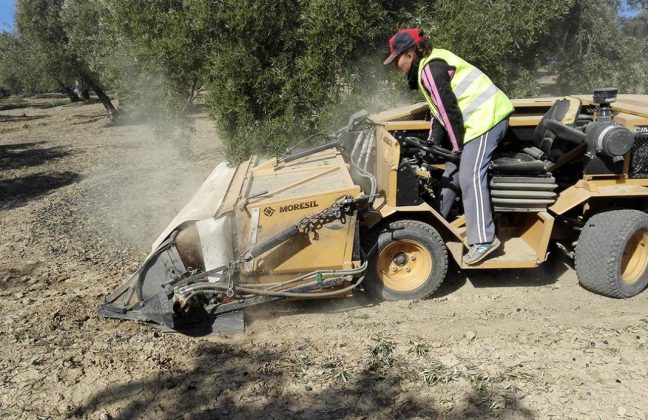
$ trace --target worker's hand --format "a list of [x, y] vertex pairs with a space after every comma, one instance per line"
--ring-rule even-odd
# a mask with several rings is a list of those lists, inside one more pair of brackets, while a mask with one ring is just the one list
[[457, 151], [452, 151], [451, 153], [452, 157], [450, 158], [448, 158], [448, 160], [456, 164], [458, 166], [461, 159], [462, 148]]

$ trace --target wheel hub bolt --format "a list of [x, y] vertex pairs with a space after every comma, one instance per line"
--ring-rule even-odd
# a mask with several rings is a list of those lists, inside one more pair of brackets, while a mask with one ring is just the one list
[[408, 261], [408, 257], [406, 253], [402, 252], [393, 257], [393, 260], [396, 265], [400, 266], [404, 266]]
[[392, 267], [391, 271], [394, 272], [398, 271], [397, 270], [397, 268], [396, 267]]
[[409, 267], [407, 267], [406, 266], [405, 271], [409, 273], [411, 271]]
[[417, 260], [416, 259], [416, 256], [413, 255], [409, 258], [413, 261]]

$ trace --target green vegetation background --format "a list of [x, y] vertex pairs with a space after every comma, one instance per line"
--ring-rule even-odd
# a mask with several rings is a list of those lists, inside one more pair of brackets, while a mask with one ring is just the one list
[[[415, 92], [408, 92], [401, 75], [381, 62], [387, 55], [387, 40], [397, 28], [419, 26], [431, 37], [434, 46], [449, 49], [483, 69], [508, 95], [516, 97], [549, 93], [589, 93], [593, 87], [616, 86], [623, 93], [645, 93], [648, 76], [648, 0], [546, 0], [539, 2], [512, 0], [438, 0], [432, 1], [338, 0], [17, 0], [16, 31], [0, 33], [0, 95], [25, 95], [54, 90], [77, 83], [80, 90], [103, 88], [109, 90], [127, 116], [154, 116], [163, 131], [175, 130], [177, 136], [187, 136], [184, 116], [198, 97], [204, 97], [211, 116], [216, 122], [232, 163], [239, 161], [254, 153], [277, 154], [311, 133], [336, 127], [350, 113], [361, 108], [373, 110], [421, 100]], [[633, 11], [631, 19], [622, 17], [629, 10]]]

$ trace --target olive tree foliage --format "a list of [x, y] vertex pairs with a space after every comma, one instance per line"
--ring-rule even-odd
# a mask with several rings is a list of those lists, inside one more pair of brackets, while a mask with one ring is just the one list
[[16, 22], [19, 33], [34, 47], [43, 63], [43, 71], [62, 85], [71, 80], [79, 79], [96, 93], [111, 117], [116, 117], [116, 111], [110, 99], [104, 91], [97, 74], [90, 69], [81, 52], [76, 50], [69, 42], [68, 26], [75, 25], [78, 21], [66, 21], [62, 15], [64, 0], [17, 0], [16, 5]]
[[534, 95], [538, 94], [537, 72], [547, 61], [550, 51], [545, 47], [551, 37], [556, 25], [569, 11], [575, 0], [514, 1], [474, 0], [455, 1], [451, 0], [439, 0], [434, 2], [421, 2], [411, 17], [411, 21], [423, 29], [431, 39], [433, 47], [448, 49], [480, 68], [505, 92], [514, 97]]
[[[646, 91], [648, 40], [645, 31], [648, 0], [549, 0], [538, 2], [486, 0], [438, 0], [430, 3], [423, 2], [413, 15], [412, 20], [429, 33], [435, 46], [448, 48], [484, 70], [508, 95], [516, 97], [550, 93], [554, 95], [581, 93], [590, 93], [594, 87], [615, 86], [623, 93], [641, 93]], [[630, 19], [621, 17], [628, 7], [640, 14]], [[550, 80], [548, 89], [541, 81], [541, 75], [550, 75]]]
[[121, 0], [66, 0], [78, 4], [96, 3], [93, 9], [98, 11], [101, 31], [87, 37], [88, 30], [74, 38], [89, 45], [87, 49], [96, 46], [93, 65], [112, 82], [124, 103], [133, 102], [140, 106], [143, 102], [156, 103], [162, 107], [169, 107], [181, 110], [191, 103], [205, 83], [205, 65], [215, 28], [211, 24], [211, 10], [217, 3], [204, 0], [149, 0], [143, 1]]
[[343, 101], [350, 96], [368, 96], [368, 91], [360, 92], [362, 81], [366, 82], [373, 77], [371, 69], [381, 67], [377, 46], [384, 43], [389, 32], [386, 25], [386, 11], [378, 1], [334, 0], [279, 0], [271, 2], [260, 0], [222, 0], [215, 11], [216, 22], [219, 32], [210, 57], [209, 79], [209, 101], [210, 109], [227, 143], [230, 158], [236, 160], [247, 157], [251, 153], [281, 153], [288, 145], [313, 132], [321, 130], [345, 108]]
[[192, 126], [188, 114], [195, 99], [204, 88], [207, 72], [205, 68], [211, 45], [214, 41], [215, 27], [211, 24], [215, 2], [200, 0], [65, 0], [64, 14], [68, 21], [82, 21], [69, 34], [71, 44], [78, 51], [87, 51], [89, 66], [108, 82], [118, 97], [124, 120], [152, 124], [160, 138], [171, 142], [184, 154], [190, 154], [189, 138], [192, 132]]
[[26, 39], [15, 32], [0, 32], [0, 96], [28, 94], [27, 95], [51, 91], [58, 88], [56, 81], [49, 77], [47, 72], [43, 69], [42, 61], [39, 56], [38, 50], [28, 43]]
[[[405, 2], [337, 0], [226, 1], [217, 10], [217, 24], [222, 30], [212, 56], [210, 99], [211, 110], [226, 140], [230, 157], [242, 159], [252, 152], [278, 153], [308, 133], [326, 128], [333, 121], [340, 121], [340, 115], [362, 107], [394, 106], [398, 101], [398, 92], [407, 92], [405, 81], [391, 66], [384, 68], [381, 63], [388, 53], [387, 41], [397, 28], [418, 26], [432, 39], [433, 46], [449, 49], [485, 70], [505, 92], [516, 96], [538, 93], [536, 71], [550, 54], [541, 47], [552, 36], [551, 29], [569, 10], [575, 0], [549, 0], [541, 2], [466, 0], [409, 1]], [[410, 102], [423, 99], [415, 94], [408, 97]]]
[[[623, 2], [617, 0], [596, 2], [584, 0], [577, 0], [556, 30], [557, 34], [553, 48], [552, 70], [558, 75], [558, 86], [562, 92], [587, 94], [595, 87], [615, 86], [619, 88], [620, 93], [640, 93], [646, 91], [646, 81], [648, 77], [648, 38], [642, 33], [635, 34], [624, 30], [624, 21], [618, 15]], [[645, 14], [646, 2], [637, 1], [636, 6], [644, 8]]]
[[[307, 135], [339, 126], [347, 114], [362, 108], [374, 110], [423, 99], [417, 92], [410, 92], [401, 74], [381, 63], [388, 54], [387, 40], [399, 28], [420, 26], [430, 38], [434, 47], [447, 48], [484, 70], [510, 97], [536, 95], [542, 91], [541, 74], [557, 75], [554, 93], [586, 93], [596, 86], [616, 85], [624, 92], [646, 92], [646, 12], [648, 0], [546, 0], [539, 2], [516, 0], [275, 0], [17, 0], [17, 33], [0, 38], [1, 57], [20, 57], [22, 50], [37, 58], [38, 65], [23, 64], [43, 75], [40, 79], [3, 59], [0, 63], [0, 82], [25, 92], [49, 81], [65, 83], [80, 78], [99, 86], [99, 79], [115, 93], [126, 114], [154, 115], [163, 131], [178, 128], [180, 137], [189, 127], [185, 116], [198, 93], [205, 93], [210, 114], [216, 122], [230, 159], [237, 162], [252, 153], [270, 154], [281, 153]], [[642, 11], [635, 19], [619, 17], [626, 6]]]
[[636, 17], [624, 20], [622, 28], [625, 35], [630, 36], [636, 38], [648, 38], [648, 6], [639, 12]]

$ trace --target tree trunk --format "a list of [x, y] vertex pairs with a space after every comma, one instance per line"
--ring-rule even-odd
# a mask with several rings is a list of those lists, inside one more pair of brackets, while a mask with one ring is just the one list
[[90, 90], [87, 84], [82, 80], [77, 80], [76, 85], [77, 83], [77, 88], [80, 93], [80, 95], [81, 99], [85, 100], [89, 100], [90, 98]]
[[113, 105], [110, 99], [98, 82], [95, 81], [93, 77], [87, 74], [83, 74], [82, 78], [84, 83], [89, 89], [93, 90], [105, 108], [108, 114], [108, 118], [111, 120], [117, 120], [118, 112]]
[[68, 86], [58, 79], [57, 81], [60, 86], [67, 94], [68, 95], [71, 102], [76, 102], [80, 101], [80, 99], [76, 92]]
[[199, 82], [198, 78], [195, 78], [192, 83], [192, 85], [189, 94], [186, 101], [182, 107], [181, 111], [184, 112], [188, 110], [193, 104], [198, 95], [202, 89], [202, 86], [198, 88], [198, 82]]

